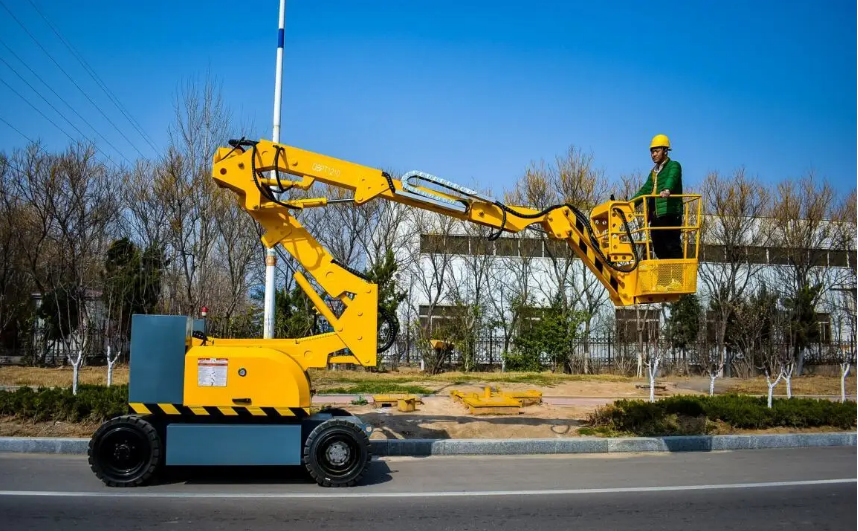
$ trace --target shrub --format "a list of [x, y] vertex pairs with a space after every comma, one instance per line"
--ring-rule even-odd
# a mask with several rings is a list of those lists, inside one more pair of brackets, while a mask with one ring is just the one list
[[704, 406], [707, 417], [713, 421], [721, 421], [735, 428], [744, 429], [762, 429], [774, 426], [771, 417], [771, 411], [767, 406], [765, 398], [740, 395], [720, 395], [722, 396], [705, 397]]
[[598, 409], [588, 417], [587, 423], [598, 432], [613, 432], [642, 436], [658, 436], [704, 434], [711, 431], [713, 425], [720, 423], [736, 429], [762, 429], [776, 427], [800, 428], [828, 426], [846, 430], [852, 429], [856, 422], [856, 402], [843, 403], [813, 399], [778, 399], [773, 401], [773, 407], [768, 409], [765, 398], [739, 395], [722, 395], [718, 396], [674, 396], [652, 403], [639, 400], [619, 400], [610, 405]]
[[698, 417], [705, 414], [705, 409], [702, 402], [698, 396], [674, 396], [666, 398], [659, 403], [666, 413], [694, 417]]
[[119, 385], [110, 387], [93, 385], [79, 385], [77, 395], [72, 394], [71, 388], [40, 388], [22, 387], [14, 391], [0, 391], [0, 415], [33, 421], [65, 421], [72, 422], [89, 421], [100, 422], [127, 412], [128, 390], [127, 385]]
[[706, 433], [708, 429], [705, 415], [703, 415], [701, 406], [691, 401], [669, 400], [653, 403], [636, 400], [620, 400], [603, 408], [598, 408], [588, 419], [588, 423], [595, 427], [623, 434], [645, 436], [676, 435], [686, 435]]
[[515, 354], [511, 353], [507, 353], [503, 354], [506, 370], [516, 372], [541, 372], [544, 368], [540, 361], [538, 352], [532, 351], [531, 352]]

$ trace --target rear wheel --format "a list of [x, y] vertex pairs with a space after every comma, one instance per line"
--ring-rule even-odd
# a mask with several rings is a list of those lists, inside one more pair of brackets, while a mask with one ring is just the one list
[[371, 457], [369, 436], [354, 422], [336, 418], [332, 418], [318, 425], [309, 435], [303, 448], [303, 462], [308, 472], [319, 485], [325, 487], [343, 487], [356, 485], [367, 471]]
[[377, 343], [377, 353], [382, 353], [391, 348], [395, 340], [399, 330], [399, 325], [398, 320], [395, 315], [384, 310], [379, 310], [378, 320]]
[[157, 470], [163, 453], [162, 441], [155, 427], [147, 421], [137, 416], [129, 415], [114, 418], [101, 425], [90, 440], [88, 451], [89, 463], [96, 476], [109, 486], [116, 487], [131, 487], [143, 485], [151, 479]]

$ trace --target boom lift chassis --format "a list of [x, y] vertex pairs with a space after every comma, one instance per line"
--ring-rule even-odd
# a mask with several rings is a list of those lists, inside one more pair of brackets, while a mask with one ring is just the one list
[[[358, 273], [337, 262], [295, 218], [303, 209], [326, 207], [327, 197], [284, 200], [275, 195], [292, 190], [307, 190], [317, 182], [351, 191], [355, 206], [380, 198], [496, 229], [492, 239], [535, 226], [549, 238], [566, 241], [577, 256], [600, 281], [616, 306], [670, 302], [696, 290], [697, 252], [699, 245], [700, 195], [679, 195], [684, 205], [684, 259], [651, 260], [646, 208], [640, 213], [630, 201], [609, 201], [593, 208], [588, 216], [572, 204], [558, 204], [542, 210], [509, 206], [477, 192], [426, 173], [413, 171], [396, 180], [381, 170], [272, 142], [240, 139], [216, 150], [212, 174], [218, 185], [235, 193], [242, 207], [264, 228], [263, 243], [268, 249], [280, 244], [330, 297], [340, 300], [343, 310], [335, 315], [301, 271], [294, 272], [295, 279], [318, 311], [333, 328], [333, 332], [292, 339], [232, 339], [207, 337], [203, 321], [172, 315], [133, 315], [132, 326], [128, 414], [105, 421], [91, 438], [88, 454], [92, 470], [106, 485], [124, 487], [149, 484], [165, 466], [302, 465], [319, 485], [329, 487], [354, 486], [363, 477], [371, 459], [370, 428], [346, 411], [332, 408], [312, 413], [309, 369], [327, 367], [330, 363], [376, 366], [378, 352], [390, 347], [391, 341], [378, 341], [379, 324], [395, 325], [388, 315], [379, 323], [377, 286]], [[281, 172], [299, 179], [281, 178]]]

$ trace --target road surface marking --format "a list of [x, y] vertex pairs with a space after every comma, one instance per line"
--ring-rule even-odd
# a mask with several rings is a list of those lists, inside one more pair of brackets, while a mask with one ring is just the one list
[[429, 498], [456, 497], [521, 496], [571, 495], [613, 493], [635, 493], [704, 490], [762, 488], [839, 484], [856, 483], [856, 478], [730, 484], [611, 488], [591, 489], [563, 489], [500, 491], [371, 492], [356, 492], [348, 493], [324, 491], [315, 493], [302, 492], [256, 493], [200, 493], [178, 492], [115, 492], [31, 491], [0, 491], [0, 496], [80, 497], [129, 498], [241, 498], [245, 499], [264, 498], [326, 499], [337, 498]]

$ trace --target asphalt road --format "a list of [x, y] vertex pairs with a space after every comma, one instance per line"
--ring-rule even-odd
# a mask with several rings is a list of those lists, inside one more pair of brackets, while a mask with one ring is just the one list
[[351, 489], [323, 489], [310, 483], [295, 469], [179, 470], [154, 487], [123, 490], [104, 487], [89, 471], [85, 458], [73, 456], [44, 456], [0, 455], [0, 530], [106, 529], [269, 530], [488, 530], [545, 531], [557, 529], [663, 530], [804, 529], [856, 529], [856, 448], [817, 448], [698, 453], [585, 455], [578, 456], [385, 458], [374, 462], [365, 484]]

